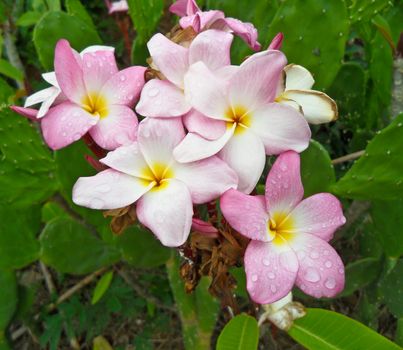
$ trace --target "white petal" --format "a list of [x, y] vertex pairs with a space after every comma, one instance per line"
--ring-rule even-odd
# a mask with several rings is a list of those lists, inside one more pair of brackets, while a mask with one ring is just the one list
[[299, 65], [291, 64], [285, 67], [284, 69], [286, 76], [286, 85], [285, 89], [288, 90], [295, 89], [299, 90], [300, 89], [311, 89], [314, 83], [314, 80], [310, 72], [305, 68]]

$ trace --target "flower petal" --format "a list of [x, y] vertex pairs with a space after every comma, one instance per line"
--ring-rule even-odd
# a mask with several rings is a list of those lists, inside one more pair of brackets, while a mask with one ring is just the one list
[[223, 161], [217, 157], [213, 156], [213, 157], [195, 162], [184, 164], [177, 163], [173, 166], [174, 176], [186, 184], [190, 191], [192, 198], [192, 202], [196, 204], [206, 203], [217, 198], [226, 191], [231, 188], [237, 188], [238, 180], [236, 173]]
[[228, 83], [223, 79], [218, 78], [203, 62], [199, 62], [190, 66], [189, 70], [185, 76], [185, 91], [186, 97], [192, 106], [201, 113], [209, 117], [214, 119], [231, 121], [230, 117], [226, 117], [226, 113], [230, 105], [226, 96], [227, 87]]
[[56, 77], [61, 90], [69, 100], [78, 104], [81, 104], [83, 99], [87, 96], [87, 93], [84, 81], [82, 67], [77, 60], [81, 57], [73, 51], [68, 41], [64, 39], [60, 39], [56, 45], [54, 65]]
[[256, 302], [262, 304], [268, 304], [279, 300], [287, 295], [291, 290], [294, 284], [299, 266], [297, 258], [295, 254], [289, 246], [285, 242], [278, 244], [271, 242], [261, 242], [252, 240], [247, 247], [244, 258], [245, 268], [247, 280], [247, 289], [252, 299]]
[[138, 119], [133, 110], [126, 106], [122, 105], [110, 105], [108, 108], [108, 114], [100, 119], [99, 121], [89, 132], [91, 136], [98, 145], [107, 150], [113, 150], [123, 145], [127, 145], [135, 141], [137, 136]]
[[65, 101], [65, 97], [61, 93], [60, 89], [55, 87], [54, 87], [49, 88], [54, 90], [53, 91], [51, 95], [42, 103], [39, 109], [37, 117], [39, 119], [45, 116], [49, 110], [51, 106], [61, 102]]
[[112, 169], [108, 169], [101, 172], [94, 176], [88, 177], [80, 177], [73, 188], [73, 202], [78, 205], [94, 209], [113, 209], [122, 208], [135, 202], [143, 195], [150, 190], [154, 183], [147, 185], [141, 179], [121, 173]]
[[233, 136], [225, 145], [219, 153], [219, 157], [225, 161], [237, 174], [239, 179], [238, 190], [245, 193], [250, 193], [255, 187], [263, 171], [266, 159], [266, 157], [263, 143], [255, 133], [247, 129], [241, 129], [240, 131], [236, 130]]
[[283, 153], [277, 158], [270, 171], [267, 177], [265, 190], [266, 206], [272, 217], [273, 215], [279, 212], [285, 214], [290, 213], [303, 198], [304, 191], [300, 174], [300, 154], [290, 151]]
[[52, 72], [43, 73], [42, 76], [43, 79], [50, 84], [55, 87], [58, 87], [60, 90], [59, 84], [58, 84], [55, 72], [54, 71]]
[[260, 53], [257, 53], [241, 64], [240, 68], [233, 76], [230, 81], [229, 96], [232, 106], [242, 106], [249, 111], [253, 110], [273, 101], [276, 96], [278, 83], [281, 77], [282, 71], [286, 63], [285, 55], [281, 51], [271, 50]]
[[299, 65], [293, 64], [288, 64], [284, 69], [286, 76], [286, 83], [285, 90], [294, 90], [307, 89], [307, 90], [311, 89], [315, 81], [314, 81], [313, 77], [309, 71], [305, 68]]
[[293, 108], [289, 106], [277, 103], [273, 103], [265, 106], [258, 110], [254, 111], [252, 115], [250, 128], [258, 135], [259, 135], [265, 146], [266, 154], [277, 154], [289, 150], [293, 150], [300, 153], [308, 147], [311, 134], [310, 129], [306, 121], [300, 113]]
[[61, 91], [56, 88], [52, 86], [47, 88], [46, 88], [35, 93], [27, 97], [24, 104], [24, 107], [29, 107], [43, 102], [52, 97], [56, 89], [58, 91]]
[[280, 32], [274, 37], [269, 45], [268, 50], [280, 50], [283, 42], [284, 37], [283, 33]]
[[188, 49], [175, 43], [163, 35], [158, 33], [151, 38], [147, 44], [147, 46], [151, 55], [153, 62], [165, 77], [174, 84], [179, 87], [183, 87], [183, 78], [189, 66], [189, 54]]
[[329, 193], [319, 193], [305, 199], [294, 208], [290, 215], [293, 221], [294, 228], [293, 232], [298, 233], [307, 233], [312, 234], [328, 242], [332, 238], [335, 231], [346, 222], [342, 209], [340, 201], [336, 197]]
[[201, 113], [194, 109], [190, 109], [192, 110], [184, 116], [183, 121], [186, 128], [189, 132], [197, 134], [208, 140], [214, 140], [221, 137], [225, 133], [226, 129], [226, 123], [223, 121], [209, 118], [205, 116]]
[[233, 39], [233, 35], [223, 31], [211, 29], [203, 32], [196, 36], [189, 48], [189, 65], [201, 61], [212, 71], [231, 64], [230, 54], [230, 50]]
[[200, 10], [195, 0], [178, 0], [170, 6], [169, 9], [170, 12], [175, 14], [181, 17], [195, 14], [196, 12], [200, 11]]
[[267, 227], [268, 215], [266, 208], [264, 196], [254, 196], [248, 195], [236, 190], [230, 189], [221, 196], [220, 201], [220, 208], [225, 218], [234, 229], [243, 235], [251, 239], [266, 242], [270, 241], [273, 239]]
[[10, 109], [19, 114], [33, 121], [38, 121], [37, 116], [38, 112], [36, 109], [28, 108], [17, 106], [10, 106]]
[[110, 51], [97, 51], [95, 52], [89, 52], [82, 55], [83, 63], [82, 67], [83, 67], [84, 80], [86, 88], [89, 94], [100, 91], [101, 89], [108, 79], [118, 72], [118, 69], [114, 55], [114, 52]]
[[80, 54], [81, 57], [87, 53], [91, 53], [99, 51], [106, 51], [115, 52], [115, 48], [110, 46], [98, 45], [93, 45], [91, 46], [90, 46], [81, 51]]
[[183, 115], [191, 109], [191, 105], [186, 100], [183, 91], [168, 81], [155, 79], [152, 79], [145, 84], [141, 94], [140, 100], [136, 107], [136, 111], [143, 116], [152, 117], [178, 117]]
[[295, 234], [292, 238], [287, 241], [297, 255], [300, 268], [297, 276], [296, 283], [299, 288], [307, 294], [317, 298], [324, 297], [333, 297], [343, 290], [344, 286], [344, 268], [343, 263], [335, 250], [325, 241], [313, 235], [307, 234]]
[[196, 134], [192, 133], [188, 133], [181, 143], [175, 148], [173, 153], [175, 158], [178, 162], [185, 163], [192, 162], [207, 158], [212, 156], [218, 153], [232, 137], [234, 133], [236, 126], [234, 122], [231, 127], [226, 129], [225, 133], [219, 138], [215, 140], [207, 140], [200, 136]]
[[334, 100], [324, 93], [318, 91], [310, 90], [286, 90], [281, 96], [291, 100], [292, 100], [298, 103], [301, 107], [306, 120], [310, 123], [315, 124], [327, 123], [336, 120], [338, 116], [338, 111], [337, 106]]
[[91, 115], [79, 106], [70, 102], [64, 102], [50, 109], [48, 113], [41, 120], [41, 125], [43, 136], [47, 144], [54, 150], [62, 148], [78, 140], [91, 128], [98, 123], [99, 117]]
[[153, 118], [146, 118], [140, 123], [138, 131], [138, 139], [139, 147], [148, 165], [152, 168], [156, 164], [167, 166], [171, 164], [173, 160], [173, 150], [180, 142], [184, 138], [185, 134], [181, 118], [171, 118], [167, 119]]
[[187, 240], [192, 223], [193, 210], [190, 192], [187, 187], [183, 182], [173, 179], [167, 180], [160, 188], [156, 188], [149, 192], [140, 199], [137, 204], [137, 215], [140, 222], [151, 230], [156, 235], [163, 245], [171, 247], [176, 247], [181, 245]]

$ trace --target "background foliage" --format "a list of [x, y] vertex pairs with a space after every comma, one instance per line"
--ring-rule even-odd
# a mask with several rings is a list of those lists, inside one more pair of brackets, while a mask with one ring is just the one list
[[[338, 102], [340, 119], [330, 125], [314, 126], [312, 144], [302, 155], [302, 174], [306, 196], [328, 190], [342, 198], [348, 222], [336, 235], [334, 244], [346, 264], [346, 290], [335, 300], [315, 300], [295, 290], [295, 298], [310, 307], [307, 317], [297, 321], [288, 334], [276, 332], [266, 325], [259, 330], [254, 318], [244, 315], [234, 318], [218, 336], [230, 317], [207, 292], [208, 280], [203, 281], [195, 294], [186, 295], [178, 273], [179, 260], [175, 253], [163, 247], [143, 227], [132, 227], [119, 236], [113, 235], [103, 214], [75, 206], [71, 201], [71, 188], [78, 177], [95, 173], [82, 156], [89, 152], [81, 141], [61, 151], [51, 152], [44, 144], [36, 125], [10, 111], [8, 104], [21, 104], [24, 96], [44, 87], [39, 74], [53, 69], [54, 45], [59, 38], [67, 38], [77, 51], [94, 44], [114, 45], [120, 65], [144, 64], [147, 57], [146, 42], [155, 31], [167, 32], [178, 20], [168, 13], [169, 0], [129, 0], [129, 13], [109, 16], [102, 1], [56, 0], [2, 0], [0, 6], [0, 348], [58, 349], [65, 348], [123, 349], [129, 346], [138, 349], [207, 349], [217, 344], [217, 349], [252, 349], [258, 346], [267, 349], [288, 349], [298, 343], [309, 349], [398, 349], [388, 338], [403, 346], [403, 221], [403, 114], [403, 62], [403, 43], [398, 45], [403, 28], [403, 1], [365, 0], [205, 0], [198, 3], [205, 9], [221, 9], [229, 16], [254, 23], [259, 30], [261, 43], [266, 47], [274, 35], [281, 31], [285, 36], [283, 49], [290, 62], [303, 65], [313, 73], [316, 80], [315, 88], [326, 92]], [[245, 276], [240, 269], [233, 272], [238, 282], [237, 295], [241, 309], [250, 312], [245, 286]], [[234, 63], [239, 62], [252, 52], [237, 38], [232, 53]], [[361, 151], [358, 161], [330, 160]]]

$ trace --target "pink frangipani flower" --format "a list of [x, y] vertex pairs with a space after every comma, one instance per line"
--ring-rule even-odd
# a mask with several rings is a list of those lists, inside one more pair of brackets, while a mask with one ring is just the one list
[[186, 135], [180, 118], [163, 119], [147, 118], [140, 123], [138, 130], [138, 140], [130, 145], [121, 147], [110, 153], [100, 161], [111, 168], [92, 177], [80, 178], [73, 188], [73, 200], [76, 204], [95, 209], [114, 209], [124, 207], [133, 203], [137, 202], [137, 216], [140, 222], [149, 228], [165, 246], [179, 246], [185, 242], [189, 234], [192, 223], [193, 208], [192, 203], [199, 204], [208, 202], [218, 197], [226, 190], [237, 187], [237, 176], [224, 162], [217, 157], [212, 157], [206, 160], [185, 164], [176, 163], [172, 154], [174, 148]]
[[230, 49], [233, 38], [231, 34], [215, 30], [208, 30], [197, 36], [191, 43], [189, 49], [174, 43], [162, 34], [157, 34], [152, 37], [147, 45], [152, 58], [153, 64], [164, 76], [166, 80], [153, 79], [147, 82], [142, 91], [139, 103], [136, 107], [136, 111], [143, 116], [152, 117], [176, 117], [181, 116], [187, 113], [191, 110], [191, 106], [185, 98], [184, 87], [184, 78], [191, 64], [202, 60], [213, 72], [230, 64]]
[[222, 11], [215, 10], [207, 11], [202, 11], [194, 0], [177, 0], [170, 8], [171, 12], [181, 17], [180, 22], [180, 26], [183, 28], [192, 27], [198, 33], [204, 30], [211, 29], [216, 29], [233, 33], [243, 39], [252, 49], [256, 51], [260, 50], [261, 46], [257, 40], [258, 34], [257, 29], [250, 23], [246, 23], [234, 18], [226, 17]]
[[106, 5], [108, 8], [108, 13], [111, 14], [121, 12], [127, 12], [129, 9], [128, 4], [126, 0], [122, 0], [116, 1], [105, 0]]
[[280, 155], [274, 164], [267, 178], [265, 196], [250, 196], [234, 190], [227, 191], [221, 198], [221, 208], [224, 216], [232, 227], [251, 240], [245, 252], [244, 261], [247, 278], [247, 289], [253, 300], [262, 304], [272, 303], [286, 296], [295, 284], [305, 293], [315, 297], [333, 297], [344, 288], [344, 265], [336, 252], [327, 242], [332, 239], [334, 233], [345, 221], [340, 203], [331, 193], [320, 193], [303, 199], [304, 190], [301, 182], [300, 171], [300, 157], [296, 152], [288, 151]]
[[57, 43], [55, 53], [55, 75], [61, 91], [66, 98], [65, 101], [51, 108], [41, 120], [41, 125], [44, 138], [48, 145], [53, 149], [59, 149], [66, 146], [79, 139], [88, 132], [97, 144], [106, 150], [112, 150], [118, 147], [135, 141], [138, 123], [137, 116], [131, 108], [137, 100], [144, 83], [145, 67], [135, 66], [119, 71], [112, 51], [103, 51], [99, 53], [87, 52], [82, 57], [70, 47], [69, 42], [63, 39]]
[[286, 60], [284, 54], [275, 50], [268, 50], [252, 56], [239, 66], [231, 66], [227, 70], [227, 76], [223, 78], [214, 73], [202, 62], [198, 62], [192, 65], [185, 77], [185, 92], [188, 100], [195, 110], [208, 117], [203, 119], [199, 124], [206, 126], [216, 127], [220, 125], [225, 130], [221, 137], [214, 140], [208, 139], [197, 132], [189, 132], [184, 140], [174, 151], [175, 158], [180, 162], [189, 162], [205, 158], [218, 153], [219, 157], [225, 161], [237, 172], [239, 179], [239, 190], [246, 193], [251, 193], [261, 175], [265, 164], [266, 154], [277, 154], [289, 150], [300, 152], [307, 148], [311, 134], [309, 127], [302, 114], [291, 107], [279, 104], [274, 102], [278, 85]]

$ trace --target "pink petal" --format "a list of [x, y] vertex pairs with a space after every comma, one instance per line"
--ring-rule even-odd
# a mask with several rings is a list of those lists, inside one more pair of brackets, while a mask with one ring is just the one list
[[84, 78], [86, 89], [89, 93], [99, 92], [108, 79], [118, 72], [118, 67], [117, 67], [113, 51], [96, 51], [94, 52], [89, 52], [82, 55], [83, 65], [82, 63]]
[[69, 100], [78, 104], [81, 104], [83, 99], [87, 96], [87, 93], [84, 81], [82, 66], [78, 63], [79, 56], [72, 50], [68, 41], [64, 39], [60, 39], [56, 45], [54, 65], [56, 77], [62, 92]]
[[90, 114], [76, 104], [69, 102], [64, 102], [50, 109], [46, 116], [41, 119], [41, 125], [43, 136], [47, 144], [54, 150], [62, 148], [80, 139], [91, 128], [98, 123], [99, 117]]
[[253, 112], [252, 115], [250, 128], [258, 135], [259, 135], [265, 146], [266, 154], [277, 154], [289, 150], [293, 150], [300, 153], [308, 147], [311, 134], [309, 126], [302, 114], [292, 107], [277, 103], [271, 103]]
[[169, 9], [170, 12], [175, 14], [181, 17], [195, 14], [196, 12], [200, 11], [200, 10], [195, 0], [178, 0], [170, 6]]
[[171, 164], [173, 160], [173, 150], [180, 142], [184, 138], [185, 134], [181, 118], [171, 118], [167, 119], [151, 118], [147, 118], [140, 123], [138, 131], [138, 139], [139, 147], [148, 165], [151, 167], [156, 163], [167, 166]]
[[274, 238], [269, 233], [267, 224], [268, 220], [268, 215], [265, 203], [264, 196], [251, 196], [235, 190], [230, 189], [221, 196], [220, 201], [220, 208], [225, 218], [234, 229], [243, 235], [251, 239], [266, 242], [270, 241]]
[[297, 258], [295, 254], [285, 241], [281, 244], [270, 242], [261, 242], [252, 240], [249, 244], [245, 252], [244, 261], [247, 280], [247, 289], [252, 299], [256, 302], [262, 304], [267, 304], [272, 303], [286, 296], [291, 290], [294, 284], [299, 266]]
[[100, 95], [106, 97], [109, 104], [125, 105], [132, 108], [138, 100], [142, 89], [145, 83], [144, 76], [146, 68], [141, 66], [133, 66], [120, 71], [109, 78], [102, 88]]
[[143, 173], [144, 169], [148, 167], [147, 163], [145, 161], [143, 156], [140, 151], [138, 143], [135, 142], [131, 144], [126, 146], [122, 146], [108, 153], [100, 162], [108, 166], [109, 167], [126, 174], [138, 177], [140, 178], [143, 177]]
[[152, 79], [145, 84], [141, 94], [140, 100], [136, 107], [136, 111], [143, 116], [152, 117], [178, 117], [183, 115], [191, 109], [191, 105], [186, 100], [183, 91], [168, 81], [164, 80]]
[[195, 109], [207, 116], [214, 119], [232, 121], [226, 114], [230, 106], [226, 94], [228, 86], [228, 83], [223, 79], [218, 78], [203, 62], [199, 62], [190, 66], [189, 70], [185, 77], [185, 93], [188, 100]]
[[36, 109], [28, 108], [17, 106], [10, 106], [10, 109], [17, 113], [34, 121], [38, 121], [37, 117], [36, 117], [38, 112]]
[[276, 96], [278, 83], [281, 77], [283, 69], [286, 63], [286, 57], [282, 52], [273, 50], [255, 54], [252, 56], [241, 65], [239, 70], [233, 76], [230, 81], [229, 98], [233, 106], [241, 105], [249, 111], [260, 108], [268, 103], [273, 101]]
[[140, 199], [137, 204], [137, 215], [140, 222], [151, 230], [156, 235], [163, 245], [171, 247], [176, 247], [181, 245], [187, 240], [192, 223], [193, 210], [190, 192], [184, 183], [174, 179], [169, 179], [161, 188], [155, 189], [149, 192]]
[[[206, 30], [214, 27], [216, 22], [225, 18], [225, 16], [224, 12], [217, 10], [208, 10], [210, 11], [205, 11], [201, 12], [201, 11], [198, 12], [194, 15], [199, 17], [200, 26], [200, 30]], [[180, 20], [180, 24], [182, 25], [182, 23]]]
[[216, 21], [212, 26], [212, 28], [223, 28], [221, 29], [229, 28], [233, 33], [241, 38], [254, 50], [258, 52], [261, 48], [261, 44], [257, 41], [258, 33], [256, 28], [250, 23], [246, 23], [234, 18], [227, 18]]
[[235, 130], [235, 124], [233, 124], [231, 128], [227, 128], [224, 134], [219, 138], [213, 141], [207, 140], [200, 136], [196, 134], [192, 133], [188, 133], [181, 143], [176, 147], [173, 154], [175, 158], [178, 162], [185, 163], [192, 162], [207, 158], [212, 156], [218, 153], [225, 145], [229, 141], [233, 135]]
[[191, 194], [193, 203], [197, 204], [206, 203], [217, 198], [226, 191], [231, 188], [236, 188], [238, 183], [238, 179], [236, 174], [227, 164], [217, 157], [214, 156], [207, 159], [185, 164], [181, 164], [177, 163], [173, 166], [174, 176], [185, 183], [189, 189]]
[[263, 143], [255, 133], [247, 129], [241, 129], [240, 131], [236, 130], [235, 133], [222, 149], [219, 154], [219, 157], [223, 159], [237, 174], [239, 179], [238, 190], [248, 194], [253, 190], [262, 174], [265, 165], [266, 157]]
[[295, 234], [293, 238], [287, 241], [288, 243], [296, 253], [298, 258], [300, 268], [297, 276], [296, 283], [299, 288], [307, 294], [317, 298], [324, 297], [333, 297], [343, 290], [345, 280], [343, 263], [335, 250], [325, 241], [313, 235], [307, 234]]
[[135, 202], [144, 194], [150, 190], [151, 185], [146, 185], [144, 181], [138, 178], [121, 173], [112, 169], [108, 169], [90, 177], [80, 177], [73, 188], [73, 202], [78, 205], [94, 209], [115, 209], [124, 207]]
[[190, 112], [183, 117], [183, 122], [186, 128], [189, 132], [197, 134], [208, 140], [214, 140], [220, 138], [225, 133], [226, 129], [226, 124], [224, 121], [212, 119], [205, 116], [201, 113], [194, 109], [191, 109]]
[[233, 39], [233, 35], [219, 30], [208, 30], [198, 34], [189, 47], [189, 65], [201, 61], [212, 71], [231, 64], [230, 54], [230, 50]]
[[193, 15], [182, 17], [179, 21], [180, 26], [184, 29], [190, 27], [192, 27], [196, 33], [199, 33], [201, 30], [201, 23], [200, 12], [197, 13]]
[[153, 62], [167, 79], [178, 87], [183, 87], [183, 78], [189, 66], [189, 56], [188, 49], [173, 42], [163, 35], [158, 33], [151, 38], [147, 44], [150, 53], [152, 58]]
[[119, 12], [125, 12], [129, 10], [129, 8], [126, 0], [122, 0], [118, 1], [114, 1], [110, 4], [108, 13], [111, 14]]
[[303, 198], [304, 191], [300, 175], [300, 158], [299, 154], [291, 151], [283, 153], [277, 158], [270, 171], [267, 177], [265, 191], [266, 205], [272, 217], [277, 212], [286, 213], [290, 213]]
[[328, 193], [319, 193], [305, 199], [296, 206], [291, 213], [291, 215], [295, 229], [293, 231], [296, 233], [307, 233], [312, 234], [328, 242], [332, 238], [335, 231], [346, 222], [342, 209], [340, 201], [334, 196]]
[[211, 223], [203, 221], [203, 220], [195, 218], [193, 218], [192, 221], [192, 227], [191, 225], [192, 231], [196, 231], [199, 233], [201, 233], [213, 235], [217, 234], [219, 232]]
[[280, 32], [275, 36], [269, 45], [268, 50], [279, 50], [281, 49], [284, 37], [283, 33]]
[[94, 141], [103, 148], [107, 150], [113, 150], [123, 145], [127, 145], [135, 141], [137, 136], [138, 119], [135, 113], [129, 107], [122, 105], [110, 105], [108, 108], [108, 114], [100, 119], [97, 125], [94, 126], [89, 132]]

